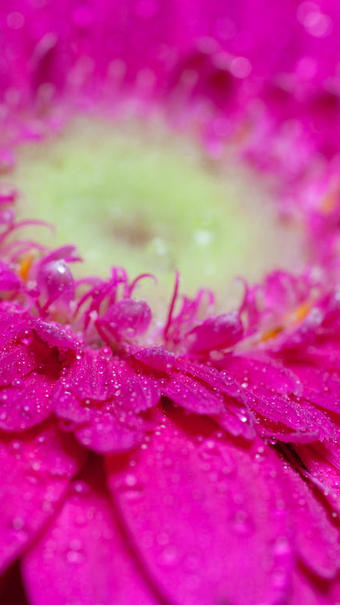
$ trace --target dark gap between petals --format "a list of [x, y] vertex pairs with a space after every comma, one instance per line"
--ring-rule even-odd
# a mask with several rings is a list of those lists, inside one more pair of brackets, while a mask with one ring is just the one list
[[276, 450], [300, 476], [302, 480], [306, 483], [316, 499], [325, 511], [328, 519], [333, 526], [338, 530], [339, 523], [338, 519], [333, 517], [332, 513], [334, 510], [331, 506], [325, 495], [317, 485], [312, 481], [311, 476], [312, 476], [308, 468], [294, 449], [293, 444], [288, 444], [280, 443], [273, 446]]
[[29, 605], [25, 592], [24, 586], [21, 575], [19, 562], [17, 560], [1, 578], [0, 589], [0, 601], [1, 605]]

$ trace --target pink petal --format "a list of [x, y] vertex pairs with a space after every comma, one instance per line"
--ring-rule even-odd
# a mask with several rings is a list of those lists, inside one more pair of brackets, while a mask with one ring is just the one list
[[68, 265], [63, 259], [47, 261], [45, 260], [40, 264], [37, 275], [37, 284], [40, 292], [46, 297], [48, 302], [52, 302], [60, 298], [66, 301], [70, 301], [74, 298], [75, 290], [75, 282], [71, 270]]
[[254, 420], [247, 410], [241, 409], [237, 406], [233, 400], [226, 399], [226, 408], [224, 412], [215, 417], [216, 422], [229, 433], [235, 437], [241, 436], [246, 439], [254, 439], [256, 435], [254, 424], [255, 426]]
[[320, 581], [319, 579], [312, 576], [302, 569], [297, 568], [294, 574], [293, 586], [291, 598], [288, 605], [337, 605], [340, 601], [340, 580], [339, 578], [333, 582]]
[[221, 362], [224, 366], [240, 384], [240, 400], [254, 411], [262, 416], [264, 420], [268, 420], [285, 426], [291, 429], [312, 435], [314, 440], [317, 435], [321, 438], [334, 439], [336, 432], [335, 426], [327, 416], [308, 402], [300, 397], [303, 387], [298, 377], [292, 372], [274, 362], [238, 356], [233, 356]]
[[76, 349], [78, 344], [79, 344], [75, 336], [70, 332], [60, 325], [54, 322], [46, 322], [40, 319], [37, 319], [34, 324], [34, 329], [39, 338], [43, 341], [50, 347], [56, 347], [62, 349]]
[[240, 386], [229, 371], [219, 371], [215, 368], [203, 363], [198, 363], [192, 362], [186, 359], [180, 358], [177, 362], [177, 367], [180, 372], [186, 373], [205, 383], [216, 392], [224, 393], [230, 397], [239, 397], [241, 390]]
[[292, 554], [290, 546], [290, 532], [286, 525], [287, 517], [282, 501], [283, 495], [277, 485], [276, 460], [272, 451], [267, 447], [243, 449], [225, 440], [206, 419], [180, 415], [187, 428], [178, 426], [165, 416], [150, 441], [132, 457], [125, 470], [121, 469], [113, 456], [107, 460], [110, 487], [113, 499], [118, 505], [125, 523], [148, 569], [169, 602], [175, 605], [211, 605], [215, 603], [234, 603], [238, 605], [284, 602], [289, 582]]
[[50, 415], [52, 406], [51, 396], [53, 387], [53, 383], [43, 375], [34, 373], [22, 379], [17, 379], [12, 386], [2, 388], [0, 391], [0, 428], [6, 431], [21, 431], [36, 425], [40, 423]]
[[320, 503], [316, 493], [308, 485], [289, 465], [285, 465], [283, 478], [287, 483], [287, 489], [290, 495], [293, 517], [295, 525], [295, 535], [298, 552], [306, 567], [319, 576], [326, 579], [334, 578], [340, 568], [340, 556], [339, 531], [336, 527], [335, 520], [330, 520], [327, 509]]
[[333, 374], [322, 369], [306, 366], [294, 366], [294, 371], [301, 381], [303, 397], [314, 403], [319, 407], [340, 413], [340, 377], [335, 372]]
[[111, 305], [103, 317], [103, 322], [108, 328], [118, 339], [123, 336], [134, 336], [137, 334], [143, 333], [149, 326], [151, 319], [151, 312], [150, 308], [145, 301], [139, 301], [129, 298], [125, 298]]
[[124, 361], [114, 360], [110, 357], [106, 357], [103, 353], [87, 350], [77, 358], [60, 382], [56, 390], [56, 398], [64, 391], [70, 392], [81, 401], [96, 402], [115, 401], [118, 406], [122, 406], [128, 409], [132, 409], [136, 412], [142, 411], [156, 404], [159, 397], [159, 393], [152, 383], [142, 376], [140, 381], [137, 375]]
[[318, 329], [323, 321], [323, 314], [320, 308], [314, 307], [300, 324], [291, 331], [283, 332], [274, 343], [272, 348], [274, 352], [286, 353], [287, 354], [298, 351], [305, 348], [309, 345], [315, 342]]
[[267, 359], [259, 359], [243, 356], [233, 355], [222, 360], [218, 365], [229, 371], [235, 379], [242, 383], [247, 382], [248, 386], [264, 385], [269, 389], [274, 389], [276, 393], [285, 394], [292, 394], [299, 395], [301, 391], [301, 386], [299, 381], [295, 374], [282, 365]]
[[0, 310], [0, 346], [7, 344], [17, 338], [25, 335], [32, 325], [32, 318], [29, 314], [24, 312], [13, 306], [9, 309], [4, 306]]
[[[251, 390], [244, 389], [243, 401], [253, 410], [258, 413], [266, 419], [275, 422], [280, 423], [296, 431], [300, 431], [305, 434], [310, 434], [315, 438], [334, 440], [336, 433], [336, 428], [328, 417], [322, 412], [305, 401], [301, 402], [287, 397], [278, 395], [264, 387], [259, 386]], [[265, 420], [263, 425], [267, 426]]]
[[160, 389], [157, 382], [146, 376], [139, 376], [124, 362], [105, 357], [104, 353], [98, 353], [91, 351], [86, 351], [82, 356], [77, 358], [66, 375], [61, 378], [54, 389], [53, 398], [53, 412], [59, 417], [74, 424], [73, 429], [78, 440], [85, 446], [94, 450], [99, 453], [109, 453], [125, 451], [141, 442], [146, 429], [146, 424], [138, 412], [144, 412], [158, 403], [160, 395]]
[[339, 372], [340, 368], [339, 344], [330, 340], [332, 339], [327, 339], [327, 341], [317, 346], [311, 346], [307, 348], [304, 352], [303, 359], [305, 363], [309, 363], [313, 366], [317, 368], [322, 368], [326, 370]]
[[0, 261], [0, 291], [15, 291], [20, 290], [22, 285], [21, 281], [17, 275], [10, 269], [6, 263]]
[[335, 521], [340, 513], [340, 484], [339, 471], [328, 458], [326, 449], [319, 444], [309, 444], [307, 445], [295, 445], [294, 448], [300, 458], [308, 471], [307, 475], [310, 480], [327, 500], [332, 508], [331, 516]]
[[145, 431], [144, 423], [138, 418], [133, 415], [128, 415], [122, 421], [112, 412], [107, 413], [98, 411], [93, 414], [89, 423], [75, 430], [75, 435], [81, 444], [101, 454], [118, 453], [131, 449], [140, 443], [144, 437]]
[[93, 412], [91, 408], [80, 400], [70, 391], [58, 386], [53, 396], [53, 412], [57, 417], [75, 424], [76, 425], [90, 422], [93, 416]]
[[1, 486], [0, 495], [0, 568], [4, 569], [18, 556], [52, 516], [60, 499], [65, 493], [70, 477], [77, 472], [82, 459], [80, 452], [73, 439], [56, 431], [54, 426], [43, 428], [40, 432], [34, 431], [27, 432], [16, 439], [10, 439], [2, 434], [0, 441], [0, 482]]
[[169, 373], [175, 364], [176, 358], [174, 354], [167, 351], [160, 347], [151, 347], [149, 348], [144, 348], [140, 349], [133, 353], [134, 358], [144, 364], [151, 369], [160, 372], [165, 373]]
[[218, 414], [224, 412], [224, 398], [219, 394], [214, 392], [188, 376], [178, 374], [172, 376], [170, 380], [162, 388], [162, 394], [170, 399], [178, 405], [190, 411], [200, 414]]
[[161, 387], [160, 382], [147, 375], [138, 374], [138, 385], [142, 392], [144, 397], [137, 397], [133, 391], [132, 395], [129, 400], [127, 397], [123, 405], [128, 409], [132, 409], [136, 412], [142, 412], [151, 408], [155, 406], [159, 402], [161, 395]]
[[58, 517], [42, 538], [24, 558], [22, 565], [24, 582], [29, 599], [30, 605], [63, 605], [67, 603], [75, 605], [157, 605], [158, 601], [153, 597], [151, 592], [131, 554], [129, 545], [119, 529], [108, 497], [98, 484], [98, 480], [89, 477], [82, 481], [75, 481], [66, 501]]
[[106, 453], [121, 452], [130, 449], [139, 443], [143, 438], [145, 431], [144, 423], [141, 419], [130, 411], [123, 411], [110, 402], [99, 407], [87, 404], [79, 400], [69, 391], [60, 391], [54, 399], [53, 404], [53, 411], [58, 417], [71, 423], [68, 428], [73, 429], [76, 437], [81, 444], [99, 453]]
[[95, 351], [87, 350], [80, 356], [79, 355], [66, 374], [64, 374], [61, 384], [67, 390], [71, 390], [74, 395], [80, 400], [85, 400], [104, 401], [114, 394], [117, 387], [115, 381], [116, 377], [111, 363], [102, 355]]
[[243, 326], [237, 313], [226, 313], [208, 319], [193, 329], [188, 335], [189, 351], [192, 353], [197, 353], [215, 350], [223, 349], [231, 346], [240, 340], [243, 335]]
[[22, 378], [31, 372], [38, 364], [37, 358], [32, 348], [27, 347], [23, 344], [16, 344], [3, 347], [0, 353], [0, 386], [11, 385], [14, 380]]
[[59, 260], [64, 260], [68, 262], [76, 262], [81, 260], [78, 254], [75, 246], [71, 245], [65, 245], [54, 250], [44, 257], [42, 264], [48, 262]]

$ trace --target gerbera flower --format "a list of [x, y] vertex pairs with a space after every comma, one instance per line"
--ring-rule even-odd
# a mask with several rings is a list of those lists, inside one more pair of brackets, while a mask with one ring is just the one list
[[[1, 136], [0, 385], [0, 523], [1, 603], [72, 605], [150, 604], [193, 605], [331, 604], [340, 602], [339, 567], [339, 465], [340, 317], [338, 281], [339, 252], [338, 107], [338, 15], [336, 3], [228, 2], [58, 2], [32, 1], [1, 5], [2, 52], [0, 69], [2, 132]], [[239, 303], [231, 291], [230, 276], [241, 270], [243, 294]], [[61, 240], [42, 235], [52, 219]], [[228, 162], [232, 169], [220, 176]]]

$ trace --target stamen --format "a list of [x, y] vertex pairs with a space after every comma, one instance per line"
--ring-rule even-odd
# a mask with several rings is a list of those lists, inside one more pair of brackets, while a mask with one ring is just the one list
[[29, 272], [32, 266], [34, 260], [34, 256], [32, 252], [28, 252], [23, 258], [20, 264], [18, 271], [18, 273], [21, 279], [26, 283], [27, 281]]

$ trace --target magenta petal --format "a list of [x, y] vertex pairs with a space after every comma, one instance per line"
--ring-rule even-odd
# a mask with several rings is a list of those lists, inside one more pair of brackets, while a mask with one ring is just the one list
[[14, 381], [30, 373], [37, 365], [37, 359], [33, 349], [28, 347], [23, 344], [17, 344], [3, 347], [0, 353], [0, 386], [10, 385]]
[[145, 376], [138, 376], [125, 362], [114, 360], [104, 354], [88, 351], [78, 357], [70, 369], [58, 382], [53, 392], [53, 412], [60, 418], [74, 424], [69, 427], [73, 429], [79, 442], [98, 453], [109, 453], [126, 451], [140, 443], [144, 436], [146, 425], [139, 412], [144, 412], [156, 405], [159, 400], [160, 392], [157, 382]]
[[180, 406], [190, 411], [200, 414], [218, 414], [224, 412], [224, 400], [222, 396], [205, 387], [195, 380], [188, 376], [177, 374], [172, 377], [162, 388], [163, 395], [167, 397]]
[[308, 347], [304, 352], [303, 361], [310, 364], [314, 369], [317, 368], [334, 372], [334, 371], [338, 373], [340, 369], [339, 346], [337, 342], [333, 342], [330, 340], [322, 343], [321, 345]]
[[53, 398], [53, 412], [57, 417], [75, 424], [76, 425], [85, 423], [90, 421], [93, 415], [93, 411], [88, 405], [84, 405], [72, 392], [61, 388], [57, 388]]
[[43, 263], [48, 262], [59, 260], [64, 260], [68, 262], [76, 262], [81, 260], [78, 254], [75, 246], [71, 245], [66, 245], [56, 249], [51, 252], [43, 259]]
[[92, 481], [75, 481], [60, 513], [54, 523], [43, 537], [24, 558], [22, 565], [24, 582], [31, 605], [63, 605], [67, 603], [75, 605], [157, 605], [158, 601], [154, 599], [135, 564], [129, 550], [129, 546], [123, 538], [116, 524], [108, 496]]
[[6, 345], [10, 342], [17, 338], [26, 335], [32, 326], [32, 317], [27, 313], [26, 313], [13, 307], [9, 310], [5, 308], [0, 308], [0, 346]]
[[23, 379], [19, 379], [11, 386], [0, 389], [0, 428], [6, 431], [21, 431], [36, 425], [43, 421], [50, 415], [52, 406], [51, 396], [53, 385], [45, 376], [35, 373], [33, 373]]
[[331, 583], [320, 581], [316, 578], [310, 576], [301, 569], [297, 568], [294, 577], [292, 594], [288, 605], [337, 605], [340, 601], [340, 579]]
[[149, 382], [145, 378], [140, 380], [136, 374], [124, 361], [116, 360], [94, 351], [87, 350], [73, 363], [68, 372], [64, 375], [56, 389], [55, 398], [61, 396], [64, 391], [71, 392], [80, 401], [89, 402], [103, 402], [111, 400], [117, 405], [138, 412], [149, 408], [156, 404], [159, 398], [159, 391]]
[[324, 439], [334, 439], [336, 435], [336, 428], [328, 417], [322, 412], [305, 401], [301, 402], [284, 396], [276, 395], [276, 393], [260, 387], [256, 387], [248, 391], [245, 389], [243, 401], [249, 405], [253, 410], [269, 420], [280, 423], [294, 430], [309, 434], [313, 436], [313, 441], [315, 438]]
[[298, 378], [288, 369], [271, 360], [264, 360], [242, 356], [233, 355], [221, 361], [219, 365], [229, 371], [235, 379], [242, 383], [247, 383], [247, 386], [252, 387], [257, 385], [266, 386], [267, 389], [272, 389], [281, 394], [290, 394], [299, 395], [301, 391], [301, 386]]
[[[161, 395], [161, 386], [158, 381], [151, 377], [146, 375], [146, 377], [139, 373], [138, 378], [133, 380], [137, 383], [134, 390], [130, 389], [131, 394], [130, 398], [126, 397], [123, 405], [128, 409], [130, 409], [136, 412], [143, 412], [155, 406], [159, 402]], [[139, 394], [141, 389], [142, 395], [137, 397], [136, 390]]]
[[295, 526], [295, 533], [297, 548], [301, 558], [306, 566], [319, 576], [326, 579], [333, 579], [340, 569], [340, 556], [339, 531], [336, 527], [326, 509], [319, 501], [317, 495], [308, 485], [290, 466], [286, 465], [284, 475], [287, 482], [287, 489], [290, 495], [292, 510]]
[[131, 412], [125, 412], [117, 410], [116, 406], [109, 403], [98, 406], [89, 405], [81, 401], [70, 392], [61, 390], [54, 399], [53, 406], [53, 411], [58, 417], [71, 423], [69, 429], [73, 428], [76, 437], [81, 444], [99, 453], [106, 453], [121, 452], [131, 448], [140, 443], [144, 435], [144, 428], [142, 420]]
[[294, 373], [274, 362], [238, 356], [233, 356], [220, 363], [239, 381], [240, 389], [240, 400], [265, 419], [284, 425], [295, 431], [300, 431], [311, 435], [313, 440], [317, 436], [322, 439], [334, 439], [336, 432], [335, 426], [327, 416], [307, 401], [300, 398], [303, 388], [299, 379]]
[[241, 391], [240, 386], [229, 372], [225, 371], [220, 372], [213, 367], [210, 366], [203, 363], [198, 363], [192, 362], [186, 359], [179, 359], [177, 365], [180, 372], [187, 373], [199, 380], [198, 381], [206, 383], [212, 389], [217, 392], [223, 393], [231, 397], [239, 397]]
[[109, 362], [102, 356], [96, 352], [89, 350], [78, 357], [64, 376], [60, 384], [64, 385], [65, 390], [72, 390], [72, 393], [80, 400], [86, 400], [105, 401], [114, 392], [115, 376]]
[[243, 335], [243, 328], [238, 313], [226, 313], [208, 319], [193, 329], [188, 335], [189, 349], [190, 353], [202, 353], [207, 351], [223, 349], [232, 345], [239, 341]]
[[0, 291], [15, 291], [20, 290], [22, 284], [18, 276], [10, 269], [6, 263], [0, 261]]
[[306, 474], [310, 480], [327, 500], [333, 510], [331, 514], [335, 520], [340, 513], [340, 491], [339, 470], [327, 458], [327, 451], [322, 446], [315, 444], [307, 445], [294, 445], [294, 449], [297, 453], [308, 470]]
[[306, 366], [294, 366], [294, 371], [300, 379], [303, 386], [303, 397], [314, 403], [318, 406], [328, 410], [340, 413], [340, 378], [338, 374], [328, 372], [322, 369]]
[[0, 441], [0, 481], [1, 485], [0, 498], [0, 568], [4, 570], [22, 551], [41, 529], [55, 511], [56, 506], [65, 493], [70, 477], [77, 472], [81, 461], [81, 457], [76, 443], [69, 437], [56, 432], [52, 426], [38, 432], [28, 432], [14, 440], [2, 435]]
[[226, 400], [226, 408], [223, 413], [215, 417], [216, 422], [229, 433], [235, 437], [239, 437], [240, 436], [246, 439], [254, 439], [256, 435], [253, 419], [248, 412], [238, 408], [234, 401], [230, 400]]
[[71, 271], [67, 263], [63, 259], [47, 261], [45, 258], [40, 264], [37, 274], [37, 284], [40, 292], [42, 292], [46, 297], [48, 302], [54, 301], [59, 298], [68, 301], [73, 299], [75, 291], [75, 282]]
[[34, 329], [39, 338], [43, 341], [50, 347], [57, 347], [61, 349], [76, 349], [78, 342], [74, 335], [69, 331], [60, 325], [54, 322], [46, 322], [38, 318], [34, 324]]
[[117, 502], [123, 518], [150, 573], [166, 597], [166, 601], [176, 605], [211, 605], [217, 603], [234, 603], [238, 605], [257, 605], [261, 603], [283, 603], [287, 594], [292, 558], [290, 543], [290, 532], [286, 525], [287, 515], [277, 481], [275, 454], [267, 447], [243, 449], [223, 439], [220, 433], [214, 431], [211, 423], [198, 417], [181, 415], [187, 430], [178, 427], [165, 416], [150, 442], [133, 456], [133, 463], [123, 471], [117, 466], [114, 456], [107, 460], [110, 487], [113, 499]]
[[139, 444], [142, 440], [144, 436], [145, 430], [143, 423], [140, 419], [132, 415], [122, 421], [112, 412], [107, 413], [99, 411], [93, 414], [89, 423], [76, 429], [75, 434], [80, 443], [98, 453], [105, 454], [119, 452], [123, 452], [132, 448]]
[[152, 379], [142, 375], [137, 375], [125, 362], [120, 362], [112, 366], [111, 370], [114, 382], [113, 400], [117, 406], [123, 409], [132, 411], [136, 413], [145, 411], [153, 407], [158, 403], [160, 396], [160, 388], [157, 383]]
[[133, 355], [135, 358], [149, 368], [156, 371], [164, 373], [169, 373], [175, 365], [176, 359], [175, 355], [171, 353], [160, 347], [150, 347], [137, 350]]
[[145, 301], [137, 301], [131, 298], [127, 298], [119, 301], [110, 306], [102, 319], [103, 322], [113, 334], [118, 338], [125, 336], [134, 336], [145, 331], [149, 326], [151, 319], [151, 310]]

